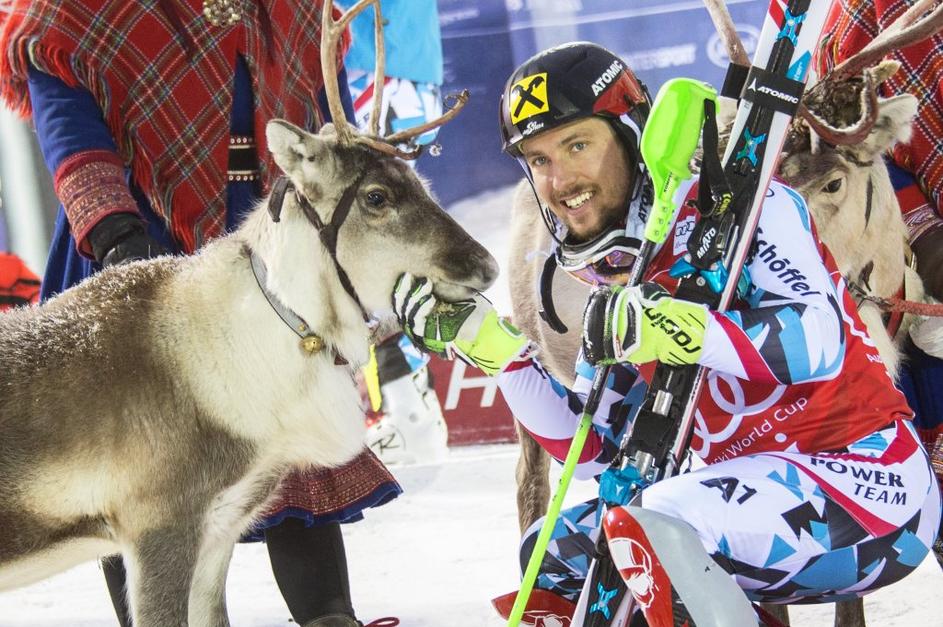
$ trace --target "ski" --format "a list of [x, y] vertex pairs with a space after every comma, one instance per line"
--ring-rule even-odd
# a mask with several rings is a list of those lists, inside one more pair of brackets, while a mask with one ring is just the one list
[[[717, 311], [727, 311], [741, 286], [741, 274], [751, 252], [762, 205], [791, 121], [797, 109], [812, 60], [831, 2], [804, 0], [771, 0], [753, 62], [743, 82], [737, 115], [722, 163], [711, 169], [708, 131], [705, 132], [705, 158], [699, 192], [699, 218], [688, 244], [690, 271], [680, 281], [674, 297], [704, 304]], [[658, 363], [642, 405], [618, 456], [613, 462], [609, 477], [624, 488], [618, 498], [605, 499], [611, 505], [624, 504], [643, 487], [678, 473], [686, 457], [693, 432], [695, 410], [708, 370], [697, 365], [676, 367]], [[572, 627], [609, 627], [629, 624], [628, 609], [617, 615], [599, 611], [604, 596], [625, 588], [616, 570], [605, 564], [592, 564], [592, 580], [587, 583], [579, 603]], [[597, 560], [609, 560], [606, 551], [597, 550]], [[600, 531], [600, 544], [606, 541]]]
[[[535, 589], [530, 595], [522, 616], [520, 620], [520, 627], [541, 627], [552, 625], [559, 627], [570, 627], [575, 608], [574, 603], [547, 590]], [[518, 595], [515, 591], [492, 599], [492, 604], [498, 613], [506, 621], [510, 616]]]

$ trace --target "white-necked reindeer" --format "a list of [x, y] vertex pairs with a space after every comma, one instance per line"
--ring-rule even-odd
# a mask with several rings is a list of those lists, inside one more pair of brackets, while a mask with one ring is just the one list
[[[820, 235], [835, 258], [853, 293], [859, 300], [859, 313], [890, 372], [896, 376], [900, 366], [902, 342], [911, 333], [926, 352], [937, 355], [942, 351], [940, 318], [918, 318], [906, 310], [890, 329], [886, 328], [884, 303], [893, 297], [919, 303], [932, 301], [924, 292], [923, 284], [913, 267], [913, 258], [908, 245], [908, 234], [883, 157], [895, 143], [908, 141], [911, 133], [911, 123], [917, 111], [917, 99], [910, 95], [901, 95], [878, 101], [876, 120], [869, 135], [854, 144], [832, 144], [820, 140], [802, 123], [796, 124], [786, 142], [779, 168], [779, 175], [807, 199]], [[876, 85], [898, 69], [897, 62], [884, 62], [873, 70]]]
[[[365, 426], [353, 370], [367, 359], [371, 331], [365, 312], [388, 310], [395, 279], [404, 271], [430, 276], [440, 296], [451, 301], [487, 288], [497, 276], [496, 261], [432, 200], [396, 147], [353, 132], [345, 123], [336, 84], [328, 95], [336, 125], [314, 135], [281, 120], [269, 121], [265, 138], [285, 177], [238, 231], [218, 239], [191, 257], [164, 257], [109, 269], [38, 307], [15, 310], [0, 317], [0, 589], [29, 584], [79, 563], [119, 550], [127, 560], [134, 625], [141, 627], [221, 627], [229, 625], [223, 591], [233, 546], [288, 468], [340, 465], [361, 451]], [[335, 23], [328, 0], [324, 9], [324, 75], [331, 86], [337, 40], [352, 13]], [[421, 127], [388, 139], [395, 143], [426, 130]]]
[[[900, 358], [899, 346], [915, 319], [906, 314], [894, 339], [885, 330], [880, 302], [896, 296], [903, 283], [908, 301], [925, 301], [922, 282], [910, 266], [907, 234], [882, 156], [895, 142], [906, 140], [916, 108], [915, 98], [905, 95], [879, 102], [875, 87], [897, 68], [887, 64], [864, 70], [893, 49], [924, 38], [939, 30], [943, 9], [914, 24], [932, 3], [924, 0], [850, 63], [843, 64], [840, 71], [810, 91], [817, 113], [804, 109], [786, 148], [780, 175], [806, 196], [820, 234], [845, 275], [874, 300], [863, 300], [859, 310], [891, 374], [896, 374]], [[558, 271], [545, 284], [553, 299], [544, 303], [535, 287], [555, 243], [542, 222], [532, 188], [523, 180], [516, 190], [513, 204], [509, 278], [514, 322], [541, 347], [540, 360], [564, 385], [573, 381], [573, 366], [579, 347], [582, 311], [590, 288]], [[551, 493], [547, 476], [549, 457], [525, 432], [519, 430], [521, 451], [517, 469], [519, 522], [523, 531], [544, 514]], [[750, 65], [724, 4], [718, 0], [704, 0], [733, 62]], [[863, 605], [860, 600], [836, 604], [836, 625], [844, 627], [864, 626]], [[938, 321], [909, 330], [922, 339], [921, 345], [934, 355], [941, 346]], [[549, 306], [568, 330], [565, 334], [556, 333], [539, 313]], [[853, 106], [853, 115], [833, 104], [824, 96], [842, 94]], [[766, 605], [778, 618], [788, 621], [784, 608]]]

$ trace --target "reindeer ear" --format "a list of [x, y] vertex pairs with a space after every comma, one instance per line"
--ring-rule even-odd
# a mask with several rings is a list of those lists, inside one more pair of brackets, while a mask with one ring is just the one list
[[325, 150], [324, 140], [284, 120], [274, 119], [266, 125], [266, 138], [269, 150], [273, 155], [276, 163], [287, 175], [291, 176], [299, 173], [301, 163], [305, 161], [319, 161]]
[[878, 155], [898, 143], [909, 141], [912, 133], [912, 122], [917, 112], [918, 103], [917, 98], [909, 94], [904, 94], [879, 101], [878, 117], [871, 132], [862, 144], [862, 149], [871, 155]]
[[272, 119], [266, 126], [266, 139], [268, 148], [274, 155], [285, 154], [291, 152], [294, 146], [301, 143], [305, 135], [304, 131], [298, 127], [282, 119]]

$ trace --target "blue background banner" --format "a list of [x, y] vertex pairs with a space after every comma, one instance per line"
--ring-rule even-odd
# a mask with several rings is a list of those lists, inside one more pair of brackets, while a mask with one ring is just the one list
[[[417, 169], [430, 179], [438, 198], [446, 205], [468, 196], [517, 181], [523, 175], [516, 162], [501, 152], [498, 128], [498, 104], [505, 81], [516, 66], [540, 50], [572, 40], [588, 40], [603, 45], [623, 58], [654, 95], [665, 80], [681, 76], [701, 79], [720, 88], [728, 60], [701, 0], [480, 0], [472, 3], [465, 0], [438, 0], [438, 7], [443, 39], [445, 94], [468, 89], [472, 98], [458, 118], [443, 128], [438, 137], [443, 149], [440, 157], [423, 156]], [[730, 0], [726, 1], [748, 54], [752, 56], [768, 2], [764, 0]]]

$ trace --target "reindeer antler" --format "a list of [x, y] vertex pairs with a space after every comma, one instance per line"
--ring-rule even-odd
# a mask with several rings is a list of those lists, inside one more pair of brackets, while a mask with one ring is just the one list
[[[346, 144], [361, 143], [381, 152], [405, 159], [415, 159], [421, 154], [422, 146], [409, 150], [402, 150], [396, 146], [444, 124], [456, 116], [468, 100], [470, 92], [463, 90], [461, 94], [450, 96], [456, 101], [442, 116], [426, 123], [393, 134], [386, 138], [380, 138], [380, 123], [385, 76], [385, 53], [383, 31], [383, 19], [379, 0], [360, 0], [336, 21], [333, 16], [333, 0], [324, 0], [322, 23], [321, 61], [327, 102], [339, 141]], [[337, 50], [342, 34], [352, 19], [372, 4], [375, 11], [375, 35], [376, 58], [373, 100], [367, 135], [361, 134], [347, 122], [341, 101], [337, 77]]]
[[893, 65], [890, 73], [878, 73], [876, 68], [865, 68], [860, 75], [838, 79], [830, 75], [825, 77], [810, 88], [803, 97], [794, 125], [806, 124], [813, 133], [823, 140], [834, 145], [848, 145], [862, 142], [871, 131], [877, 119], [878, 112], [877, 86], [900, 66]]
[[900, 64], [880, 64], [881, 60], [890, 52], [930, 37], [943, 29], [943, 3], [927, 13], [939, 0], [919, 0], [858, 52], [839, 64], [809, 90], [803, 100], [803, 118], [812, 131], [831, 144], [852, 144], [860, 142], [869, 134], [878, 114], [878, 85], [895, 72]]
[[924, 16], [938, 0], [920, 0], [910, 8], [879, 34], [861, 50], [836, 66], [829, 74], [839, 80], [858, 74], [865, 68], [876, 65], [883, 57], [892, 51], [926, 39], [943, 29], [943, 3]]
[[[880, 70], [874, 68], [883, 57], [893, 50], [915, 43], [933, 35], [943, 29], [943, 5], [937, 6], [929, 15], [923, 15], [940, 0], [920, 0], [860, 51], [837, 66], [826, 76], [806, 91], [800, 104], [794, 125], [804, 124], [822, 139], [832, 144], [851, 144], [860, 142], [869, 134], [877, 118], [878, 110], [877, 86], [894, 71], [885, 66]], [[705, 4], [732, 61], [739, 64], [749, 64], [741, 42], [725, 4], [720, 0], [705, 0]], [[850, 120], [848, 110], [855, 112]]]
[[705, 0], [705, 4], [714, 25], [728, 53], [729, 58], [734, 64], [749, 67], [751, 62], [740, 39], [725, 3], [719, 0]]

